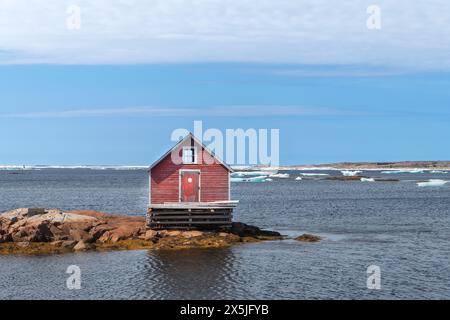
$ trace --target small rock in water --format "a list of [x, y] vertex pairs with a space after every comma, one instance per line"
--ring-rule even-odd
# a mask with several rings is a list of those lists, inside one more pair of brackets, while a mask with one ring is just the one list
[[310, 234], [303, 234], [303, 235], [296, 237], [294, 240], [306, 242], [317, 242], [321, 240], [322, 238], [319, 236], [314, 235]]
[[362, 178], [368, 178], [364, 176], [355, 175], [353, 176], [334, 176], [325, 178], [326, 180], [339, 181], [361, 181]]

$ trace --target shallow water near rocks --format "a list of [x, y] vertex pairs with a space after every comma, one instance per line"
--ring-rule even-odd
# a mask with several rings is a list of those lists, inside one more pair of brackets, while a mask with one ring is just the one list
[[[278, 231], [292, 237], [305, 233], [318, 234], [325, 239], [318, 243], [305, 243], [289, 240], [237, 245], [227, 249], [168, 251], [125, 251], [33, 256], [0, 256], [0, 299], [24, 298], [29, 299], [178, 299], [316, 299], [320, 298], [353, 299], [407, 298], [412, 299], [450, 299], [450, 185], [420, 189], [415, 182], [430, 179], [450, 179], [448, 174], [403, 174], [388, 175], [375, 171], [362, 173], [371, 177], [400, 179], [400, 182], [354, 182], [328, 181], [309, 177], [299, 181], [294, 180], [298, 173], [291, 172], [291, 179], [277, 179], [264, 183], [241, 183], [232, 185], [232, 198], [241, 201], [235, 214], [235, 220]], [[46, 169], [13, 174], [0, 170], [0, 211], [21, 207], [54, 207], [65, 209], [93, 210], [143, 216], [147, 203], [148, 178], [145, 170]], [[82, 273], [82, 290], [67, 290], [66, 285], [68, 265], [79, 265]], [[381, 269], [381, 290], [368, 290], [366, 268], [371, 265], [378, 265]], [[341, 174], [327, 171], [331, 176]]]

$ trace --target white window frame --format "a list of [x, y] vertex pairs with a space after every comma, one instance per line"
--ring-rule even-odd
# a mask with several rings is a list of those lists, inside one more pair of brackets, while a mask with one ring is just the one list
[[[185, 164], [198, 164], [198, 156], [197, 147], [195, 146], [184, 146], [182, 150], [182, 163]], [[193, 149], [194, 155], [193, 153], [194, 158], [194, 162], [190, 161], [189, 162], [185, 161], [185, 151], [187, 150], [192, 151]]]

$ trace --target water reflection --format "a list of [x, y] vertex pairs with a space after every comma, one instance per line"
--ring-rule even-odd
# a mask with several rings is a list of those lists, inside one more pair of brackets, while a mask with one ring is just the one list
[[[231, 249], [227, 248], [225, 249], [201, 249], [177, 251], [149, 251], [144, 266], [143, 272], [146, 286], [155, 298], [184, 299], [224, 299], [233, 295], [233, 289], [234, 285], [232, 275], [235, 268], [236, 259]], [[170, 292], [170, 296], [166, 295]]]

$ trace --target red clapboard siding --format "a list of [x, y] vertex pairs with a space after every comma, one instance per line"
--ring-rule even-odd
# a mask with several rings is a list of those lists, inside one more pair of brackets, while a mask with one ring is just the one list
[[[165, 202], [179, 202], [179, 171], [185, 169], [191, 169], [200, 170], [200, 202], [224, 201], [229, 200], [229, 170], [223, 165], [217, 161], [203, 161], [199, 164], [176, 164], [172, 162], [171, 154], [169, 154], [151, 169], [151, 177], [150, 181], [151, 185], [151, 204], [161, 204]], [[198, 150], [202, 150], [204, 159], [212, 157], [211, 155], [195, 142]], [[174, 152], [181, 154], [182, 147], [190, 145], [192, 141], [188, 141], [177, 148]]]

